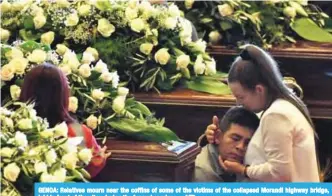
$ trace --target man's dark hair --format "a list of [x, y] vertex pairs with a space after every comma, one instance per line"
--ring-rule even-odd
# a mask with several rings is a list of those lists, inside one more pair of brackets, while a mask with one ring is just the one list
[[228, 131], [232, 124], [236, 124], [247, 128], [254, 131], [258, 128], [259, 124], [259, 119], [256, 114], [240, 106], [235, 106], [237, 107], [233, 107], [227, 111], [220, 122], [220, 128], [222, 132], [224, 132]]

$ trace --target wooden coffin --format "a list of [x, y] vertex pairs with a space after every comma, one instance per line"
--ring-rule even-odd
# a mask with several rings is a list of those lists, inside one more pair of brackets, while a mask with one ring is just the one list
[[[303, 100], [307, 105], [319, 136], [319, 145], [318, 149], [321, 160], [325, 162], [326, 158], [332, 156], [332, 148], [331, 144], [332, 132], [332, 44], [316, 44], [305, 42], [272, 49], [269, 51], [277, 61], [284, 76], [290, 76], [295, 78], [297, 83], [301, 86], [304, 94]], [[153, 93], [135, 93], [134, 95], [137, 100], [147, 104], [150, 109], [156, 112], [156, 116], [167, 119], [165, 125], [177, 133], [180, 138], [196, 142], [200, 135], [204, 133], [207, 125], [211, 124], [213, 114], [221, 117], [231, 106], [235, 105], [235, 99], [232, 95], [226, 96], [218, 96], [205, 93], [197, 92], [186, 89], [178, 89], [171, 92], [162, 92], [161, 94]], [[219, 46], [209, 48], [209, 52], [217, 61], [218, 70], [228, 72], [231, 63], [240, 51]]]
[[106, 164], [105, 168], [92, 180], [96, 182], [108, 182], [112, 181], [121, 182], [187, 182], [191, 180], [194, 167], [194, 162], [200, 151], [200, 147], [194, 145], [183, 152], [179, 154], [166, 150], [167, 148], [158, 143], [109, 139], [105, 144], [112, 153]]

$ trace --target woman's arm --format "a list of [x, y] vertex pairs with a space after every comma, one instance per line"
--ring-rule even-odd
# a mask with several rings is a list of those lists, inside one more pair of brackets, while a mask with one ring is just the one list
[[96, 141], [95, 137], [92, 134], [92, 133], [91, 129], [90, 129], [84, 125], [82, 125], [83, 133], [84, 131], [85, 137], [86, 147], [92, 150], [93, 154], [93, 156], [88, 166], [87, 166], [84, 168], [88, 171], [92, 178], [96, 176], [104, 167], [106, 163], [106, 160], [108, 156], [105, 156], [105, 152], [106, 148], [101, 148]]

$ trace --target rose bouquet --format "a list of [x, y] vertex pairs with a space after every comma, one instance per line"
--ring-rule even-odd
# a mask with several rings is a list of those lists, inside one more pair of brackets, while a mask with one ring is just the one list
[[172, 131], [163, 126], [164, 121], [155, 118], [154, 116], [146, 106], [128, 95], [129, 91], [127, 88], [119, 86], [119, 78], [117, 71], [108, 69], [109, 66], [100, 59], [98, 51], [96, 49], [89, 47], [82, 53], [76, 53], [64, 45], [60, 44], [56, 45], [56, 50], [52, 50], [48, 45], [31, 41], [25, 42], [16, 42], [11, 45], [1, 45], [2, 55], [1, 79], [2, 87], [2, 104], [6, 104], [12, 100], [17, 100], [20, 94], [20, 87], [23, 81], [24, 75], [33, 67], [44, 62], [50, 62], [60, 68], [66, 75], [68, 79], [71, 91], [71, 96], [69, 99], [69, 111], [79, 119], [79, 121], [84, 122], [93, 130], [96, 137], [106, 137], [113, 133], [121, 133], [139, 140], [145, 140], [158, 142], [172, 140], [177, 140], [178, 138]]
[[194, 23], [201, 36], [212, 45], [220, 44], [225, 45], [235, 45], [239, 46], [248, 42], [268, 48], [277, 45], [288, 42], [294, 43], [301, 39], [319, 42], [332, 42], [331, 27], [331, 20], [328, 15], [323, 12], [319, 7], [304, 0], [287, 1], [277, 0], [253, 1], [243, 1], [239, 0], [233, 1], [201, 1], [187, 0], [183, 2], [177, 2], [177, 4], [184, 12], [186, 17]]
[[[1, 27], [4, 35], [4, 41], [19, 37], [25, 40], [34, 40], [53, 45], [62, 44], [69, 46], [77, 52], [82, 52], [89, 47], [97, 49], [99, 54], [110, 70], [117, 70], [121, 80], [125, 82], [130, 89], [134, 90], [139, 89], [147, 91], [153, 89], [157, 91], [164, 90], [170, 90], [179, 85], [183, 85], [189, 88], [210, 92], [208, 86], [214, 85], [214, 93], [218, 90], [223, 91], [227, 86], [220, 82], [216, 85], [217, 81], [200, 76], [216, 75], [216, 61], [206, 53], [206, 42], [201, 40], [193, 39], [192, 35], [193, 31], [191, 22], [180, 16], [180, 11], [175, 4], [163, 5], [153, 5], [146, 1], [107, 1], [103, 0], [89, 1], [76, 1], [58, 0], [56, 1], [44, 1], [20, 3], [21, 8], [19, 12], [12, 7], [18, 7], [18, 2], [9, 3], [5, 1], [1, 3], [3, 17], [5, 21]], [[9, 17], [15, 14], [15, 18]]]
[[[89, 164], [92, 157], [92, 153], [90, 149], [82, 147], [79, 143], [84, 139], [81, 137], [67, 138], [68, 127], [64, 122], [53, 127], [48, 127], [48, 121], [37, 116], [32, 104], [16, 102], [14, 104], [8, 105], [11, 109], [4, 107], [0, 108], [1, 112], [0, 116], [1, 122], [1, 171], [2, 185], [8, 185], [5, 187], [14, 187], [23, 195], [32, 194], [33, 182], [57, 182], [80, 181], [87, 181], [90, 177], [84, 167]], [[7, 188], [5, 192], [10, 192]]]

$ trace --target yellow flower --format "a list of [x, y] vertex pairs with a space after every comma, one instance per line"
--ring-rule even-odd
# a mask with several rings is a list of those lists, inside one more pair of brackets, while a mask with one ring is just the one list
[[104, 37], [109, 37], [115, 30], [114, 24], [113, 26], [107, 19], [103, 18], [98, 20], [98, 24], [97, 29], [100, 34]]

